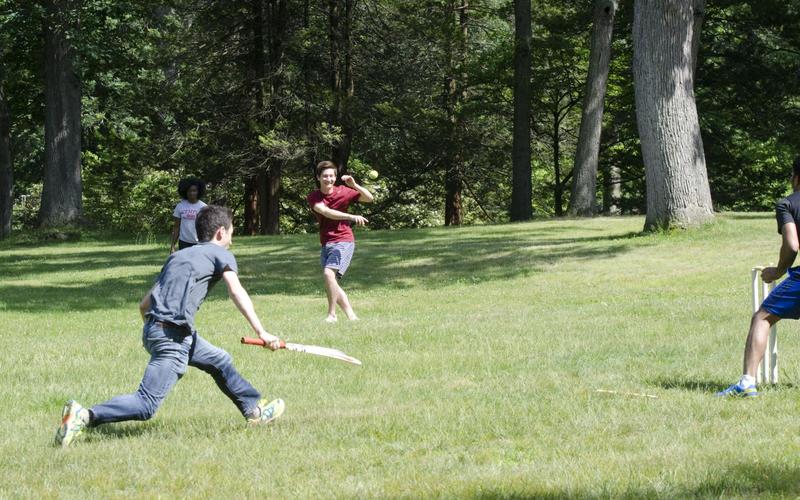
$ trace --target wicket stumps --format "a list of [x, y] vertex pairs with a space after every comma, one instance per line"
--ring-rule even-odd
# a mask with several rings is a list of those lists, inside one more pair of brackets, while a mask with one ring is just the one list
[[[778, 380], [778, 358], [777, 329], [774, 324], [770, 329], [769, 337], [764, 356], [759, 366], [757, 373], [757, 383], [777, 384]], [[774, 286], [774, 283], [765, 283], [761, 277], [761, 272], [765, 267], [754, 267], [751, 272], [752, 282], [753, 304], [753, 311], [755, 312], [759, 309], [762, 302], [767, 297]]]

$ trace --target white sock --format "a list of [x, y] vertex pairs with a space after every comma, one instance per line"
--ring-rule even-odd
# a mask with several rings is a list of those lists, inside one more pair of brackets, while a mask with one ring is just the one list
[[739, 384], [742, 387], [747, 387], [756, 385], [756, 379], [753, 377], [749, 375], [745, 374], [743, 374], [740, 379]]

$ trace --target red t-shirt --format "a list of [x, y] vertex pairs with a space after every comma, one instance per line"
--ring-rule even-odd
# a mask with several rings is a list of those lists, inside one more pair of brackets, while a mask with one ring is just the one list
[[335, 210], [342, 212], [347, 212], [348, 205], [360, 197], [360, 193], [356, 190], [345, 186], [339, 186], [334, 186], [332, 190], [329, 194], [325, 195], [319, 190], [312, 191], [307, 197], [307, 201], [319, 223], [320, 229], [320, 240], [321, 244], [340, 242], [350, 242], [354, 241], [354, 235], [349, 221], [329, 219], [319, 214], [313, 210], [314, 206], [321, 202], [329, 208]]

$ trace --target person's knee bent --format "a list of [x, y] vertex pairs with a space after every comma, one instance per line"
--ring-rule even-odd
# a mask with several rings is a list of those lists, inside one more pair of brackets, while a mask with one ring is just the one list
[[763, 308], [759, 308], [758, 310], [754, 312], [751, 318], [751, 323], [759, 322], [763, 321], [768, 323], [771, 326], [778, 322], [781, 318], [772, 314], [768, 311]]

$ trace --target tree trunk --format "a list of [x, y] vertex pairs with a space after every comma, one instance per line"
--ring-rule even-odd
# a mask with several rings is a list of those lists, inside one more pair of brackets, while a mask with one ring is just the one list
[[268, 169], [262, 172], [259, 176], [259, 195], [261, 215], [261, 234], [267, 234], [274, 235], [280, 233], [280, 198], [281, 168], [278, 161], [271, 161]]
[[71, 0], [47, 0], [45, 4], [44, 28], [45, 48], [45, 159], [42, 196], [39, 221], [40, 226], [55, 226], [79, 222], [82, 216], [81, 151], [81, 99], [79, 79], [73, 68], [74, 52], [70, 42], [74, 25], [70, 20], [77, 16], [77, 8]]
[[[268, 127], [272, 128], [276, 125], [279, 102], [279, 97], [284, 81], [284, 71], [283, 67], [286, 42], [287, 10], [287, 0], [268, 0], [268, 29], [267, 34], [268, 46], [269, 94], [271, 101], [267, 114]], [[260, 183], [261, 219], [261, 234], [280, 234], [280, 198], [282, 174], [281, 160], [276, 158], [269, 158]]]
[[341, 140], [334, 147], [332, 153], [332, 161], [338, 165], [340, 175], [346, 173], [351, 149], [354, 130], [351, 113], [352, 102], [354, 95], [354, 88], [352, 58], [352, 29], [354, 0], [329, 0], [329, 18], [331, 53], [332, 86], [333, 96], [332, 123], [340, 127], [342, 135]]
[[446, 111], [449, 123], [448, 158], [445, 162], [445, 226], [462, 224], [463, 218], [462, 191], [463, 187], [463, 163], [464, 159], [462, 134], [463, 124], [462, 110], [466, 97], [466, 44], [468, 36], [468, 0], [452, 0], [446, 4], [447, 27], [452, 32], [450, 21], [455, 11], [455, 20], [457, 27], [454, 37], [448, 35], [448, 76], [446, 80]]
[[700, 41], [702, 26], [704, 21], [706, 10], [706, 0], [694, 0], [694, 10], [691, 52], [692, 56], [692, 76], [693, 88], [696, 81], [696, 72], [699, 50]]
[[510, 216], [511, 221], [531, 220], [533, 214], [532, 203], [532, 184], [530, 126], [531, 100], [530, 96], [532, 31], [531, 26], [531, 0], [514, 0], [515, 29], [513, 98], [514, 102], [512, 160], [512, 190]]
[[560, 158], [560, 126], [559, 111], [556, 105], [553, 115], [553, 134], [552, 138], [553, 148], [553, 156], [554, 176], [555, 180], [554, 185], [554, 212], [556, 216], [563, 216], [563, 188], [564, 184], [561, 179]]
[[647, 212], [645, 229], [693, 226], [707, 222], [714, 217], [692, 82], [692, 50], [694, 11], [692, 0], [636, 0], [634, 12], [633, 41], [634, 55], [633, 66], [637, 123], [641, 142], [647, 188]]
[[[250, 87], [253, 100], [251, 114], [257, 122], [262, 122], [265, 109], [265, 86], [266, 70], [265, 66], [264, 17], [263, 0], [250, 0], [250, 26], [252, 33], [252, 43], [250, 49]], [[263, 208], [266, 178], [263, 169], [263, 162], [259, 154], [251, 160], [254, 164], [245, 175], [245, 231], [247, 235], [255, 235], [263, 232], [264, 212]], [[257, 132], [252, 140], [258, 141]]]
[[621, 178], [619, 166], [613, 164], [605, 163], [603, 169], [603, 213], [606, 215], [619, 215], [621, 212], [620, 202], [621, 198]]
[[3, 84], [4, 74], [0, 73], [0, 239], [3, 239], [10, 235], [11, 229], [13, 202], [13, 165], [11, 156], [10, 139], [10, 116], [7, 101]]
[[573, 172], [574, 172], [569, 211], [570, 215], [592, 217], [596, 212], [596, 189], [597, 169], [606, 89], [609, 70], [613, 24], [617, 6], [617, 0], [595, 0], [589, 66], [586, 84], [579, 136]]
[[244, 230], [246, 235], [253, 236], [259, 233], [259, 198], [258, 194], [259, 188], [258, 176], [248, 176], [244, 182]]

